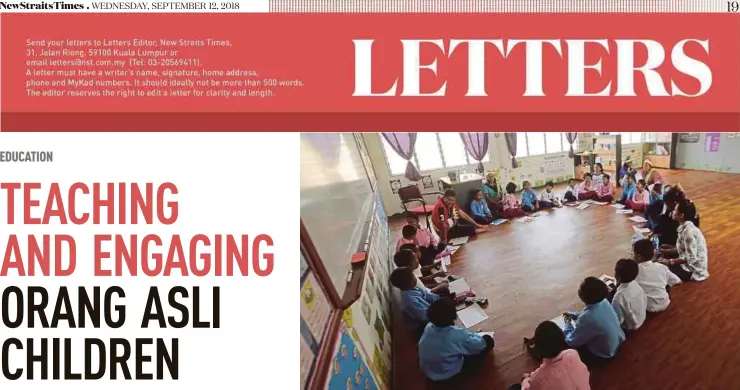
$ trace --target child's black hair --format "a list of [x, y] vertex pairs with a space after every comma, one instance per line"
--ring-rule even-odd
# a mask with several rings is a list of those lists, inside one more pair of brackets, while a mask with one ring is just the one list
[[392, 271], [390, 277], [389, 276], [390, 284], [393, 286], [400, 289], [410, 289], [414, 287], [415, 283], [415, 278], [412, 269], [405, 267], [399, 267]]
[[655, 247], [652, 241], [648, 239], [643, 239], [636, 241], [633, 245], [633, 252], [640, 256], [642, 262], [651, 260], [654, 257]]
[[551, 181], [547, 181], [545, 184], [546, 187], [551, 186], [549, 187], [554, 187], [554, 183]]
[[603, 179], [608, 180], [610, 180], [610, 175], [608, 174], [603, 174]]
[[662, 192], [662, 184], [660, 183], [654, 183], [653, 186], [653, 191], [659, 194]]
[[596, 277], [591, 276], [584, 279], [579, 288], [579, 296], [586, 305], [596, 304], [606, 299], [609, 293], [608, 288], [605, 283]]
[[451, 326], [454, 325], [457, 315], [454, 301], [448, 297], [443, 297], [432, 303], [427, 310], [427, 316], [430, 322], [436, 326], [441, 327]]
[[399, 251], [403, 251], [404, 250], [414, 252], [417, 248], [417, 244], [415, 243], [405, 243], [407, 244], [402, 244], [399, 249]]
[[506, 192], [509, 194], [513, 194], [516, 192], [516, 188], [517, 188], [516, 184], [512, 182], [509, 182], [506, 186]]
[[678, 213], [683, 214], [684, 218], [684, 221], [695, 221], [697, 213], [695, 204], [689, 200], [684, 199], [679, 201], [676, 207]]
[[397, 267], [410, 267], [415, 259], [415, 255], [413, 251], [405, 249], [403, 249], [394, 255], [394, 262]]
[[587, 178], [592, 178], [592, 174], [588, 172], [587, 171], [584, 175], [584, 179]]
[[402, 229], [402, 236], [406, 239], [410, 239], [416, 235], [418, 230], [416, 226], [410, 225], [405, 225]]
[[628, 179], [632, 179], [632, 181], [636, 181], [636, 177], [634, 173], [630, 173], [625, 177]]
[[446, 189], [443, 195], [443, 197], [456, 197], [456, 192], [454, 189], [450, 188]]
[[596, 163], [595, 166], [598, 166], [600, 169], [603, 174], [603, 164], [601, 163]]
[[625, 170], [629, 170], [629, 162], [627, 162], [625, 161], [622, 165], [622, 166]]
[[569, 348], [566, 342], [564, 334], [560, 327], [552, 321], [546, 321], [539, 324], [535, 330], [534, 339], [535, 348], [540, 357], [545, 358], [553, 358], [559, 355], [563, 351]]
[[570, 178], [568, 181], [569, 185], [571, 182], [575, 182], [575, 178]]
[[648, 187], [647, 186], [646, 181], [644, 179], [640, 179], [637, 183], [637, 184], [641, 184], [643, 187], [644, 188]]
[[619, 259], [615, 266], [615, 277], [619, 283], [625, 284], [634, 281], [638, 275], [639, 271], [639, 266], [634, 260], [630, 259]]

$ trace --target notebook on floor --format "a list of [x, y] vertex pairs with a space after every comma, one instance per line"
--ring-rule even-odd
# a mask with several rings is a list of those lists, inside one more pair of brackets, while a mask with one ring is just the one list
[[464, 278], [461, 278], [450, 283], [448, 287], [451, 293], [460, 294], [467, 292], [472, 290], [472, 289], [468, 284]]
[[630, 218], [629, 219], [637, 223], [643, 223], [648, 221], [644, 218], [640, 216], [634, 216]]
[[562, 329], [566, 328], [565, 327], [565, 321], [562, 315], [560, 315], [556, 317], [550, 320], [550, 321], [555, 323], [556, 324]]
[[618, 209], [624, 209], [625, 206], [621, 204], [617, 204], [619, 203], [611, 205], [611, 207]]
[[450, 240], [450, 245], [455, 246], [459, 246], [464, 244], [468, 242], [469, 238], [469, 237], [465, 236], [467, 237], [460, 237]]
[[500, 225], [509, 221], [506, 219], [497, 219], [490, 224], [493, 225]]
[[590, 207], [590, 204], [588, 203], [583, 203], [576, 207], [577, 209], [584, 210]]
[[633, 214], [633, 210], [629, 209], [618, 209], [617, 211], [616, 209], [616, 214]]
[[464, 309], [457, 312], [458, 319], [462, 324], [466, 328], [470, 328], [488, 319], [489, 317], [481, 307], [477, 303], [471, 305]]

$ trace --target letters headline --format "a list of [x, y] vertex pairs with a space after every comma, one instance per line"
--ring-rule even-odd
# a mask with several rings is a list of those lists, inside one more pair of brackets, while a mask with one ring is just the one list
[[[2, 282], [2, 324], [5, 329], [2, 338], [2, 369], [5, 379], [78, 380], [116, 379], [159, 380], [179, 379], [180, 352], [178, 339], [146, 338], [127, 339], [123, 336], [106, 340], [85, 337], [84, 346], [74, 345], [72, 339], [35, 337], [26, 339], [13, 338], [13, 329], [98, 328], [119, 329], [129, 320], [141, 325], [142, 329], [171, 329], [194, 328], [216, 329], [221, 327], [220, 287], [216, 285], [208, 288], [176, 286], [164, 292], [151, 282], [143, 312], [127, 312], [126, 291], [120, 286], [102, 287], [61, 285], [52, 292], [35, 281], [23, 288]], [[92, 247], [81, 247], [73, 234], [32, 234], [22, 237], [10, 231], [4, 246], [0, 277], [67, 277], [80, 274], [93, 275], [98, 278], [119, 277], [159, 278], [164, 277], [268, 277], [274, 269], [273, 241], [270, 235], [258, 232], [236, 235], [205, 232], [186, 236], [178, 234], [93, 234]], [[6, 210], [6, 223], [11, 226], [57, 225], [72, 233], [74, 226], [90, 225], [127, 226], [147, 225], [172, 228], [177, 224], [180, 207], [178, 187], [173, 183], [75, 183], [71, 185], [8, 182], [0, 184], [0, 210]], [[85, 349], [84, 370], [73, 371], [68, 363], [71, 348]], [[150, 374], [141, 369], [143, 362], [157, 368]], [[9, 361], [10, 353], [20, 353], [26, 358]], [[212, 313], [202, 313], [201, 306], [212, 307]], [[144, 349], [153, 349], [155, 353], [147, 354]]]
[[[666, 97], [671, 96], [698, 97], [707, 93], [713, 85], [713, 74], [708, 62], [711, 42], [707, 39], [685, 38], [668, 47], [656, 40], [646, 39], [400, 39], [402, 67], [398, 75], [377, 80], [373, 70], [373, 51], [383, 51], [383, 62], [399, 60], [388, 56], [388, 47], [395, 43], [386, 41], [377, 42], [373, 39], [353, 39], [354, 55], [354, 97], [425, 96], [447, 96], [449, 73], [442, 76], [440, 68], [467, 69], [467, 82], [453, 87], [465, 91], [465, 97], [485, 97], [497, 94], [487, 84], [487, 73], [501, 71], [503, 61], [520, 61], [511, 57], [520, 57], [524, 52], [525, 61], [516, 63], [523, 65], [513, 77], [524, 76], [525, 86], [520, 97], [544, 97], [550, 95], [570, 97], [628, 97], [645, 96]], [[566, 90], [546, 92], [542, 82], [548, 78], [566, 78]], [[566, 74], [553, 74], [554, 61], [564, 62], [568, 68]]]

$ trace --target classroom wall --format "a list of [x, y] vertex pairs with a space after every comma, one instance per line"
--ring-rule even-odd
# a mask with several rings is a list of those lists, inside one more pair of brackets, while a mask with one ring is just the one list
[[[573, 159], [569, 158], [567, 152], [551, 155], [517, 158], [519, 167], [511, 170], [511, 162], [503, 133], [490, 133], [489, 140], [489, 150], [492, 161], [483, 164], [486, 170], [502, 168], [501, 177], [509, 181], [513, 181], [520, 185], [522, 180], [528, 180], [536, 186], [543, 185], [546, 181], [551, 180], [558, 182], [564, 181], [573, 176]], [[392, 215], [403, 211], [398, 195], [394, 194], [390, 186], [390, 180], [401, 180], [402, 185], [408, 185], [409, 181], [402, 175], [391, 175], [385, 156], [379, 133], [365, 133], [364, 137], [370, 158], [378, 180], [378, 186], [384, 202], [388, 215]], [[422, 176], [431, 175], [436, 187], [421, 192], [438, 191], [436, 183], [439, 178], [447, 175], [450, 168], [445, 168], [437, 170], [421, 171]], [[549, 163], [554, 160], [564, 160], [564, 170], [553, 172]], [[468, 172], [473, 172], [476, 168], [477, 164], [464, 166]], [[428, 196], [425, 201], [432, 203], [436, 201], [436, 196]]]
[[682, 143], [679, 141], [676, 148], [676, 168], [719, 172], [740, 173], [740, 137], [734, 136], [731, 139], [731, 134], [735, 135], [738, 133], [724, 133], [720, 135], [719, 151], [715, 152], [707, 152], [705, 146], [707, 135], [701, 132], [699, 141], [696, 143]]

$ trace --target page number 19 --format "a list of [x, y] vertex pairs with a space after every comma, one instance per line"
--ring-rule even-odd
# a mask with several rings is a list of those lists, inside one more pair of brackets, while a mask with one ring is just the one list
[[727, 4], [727, 11], [730, 12], [738, 12], [740, 9], [740, 2], [736, 1], [728, 1]]

